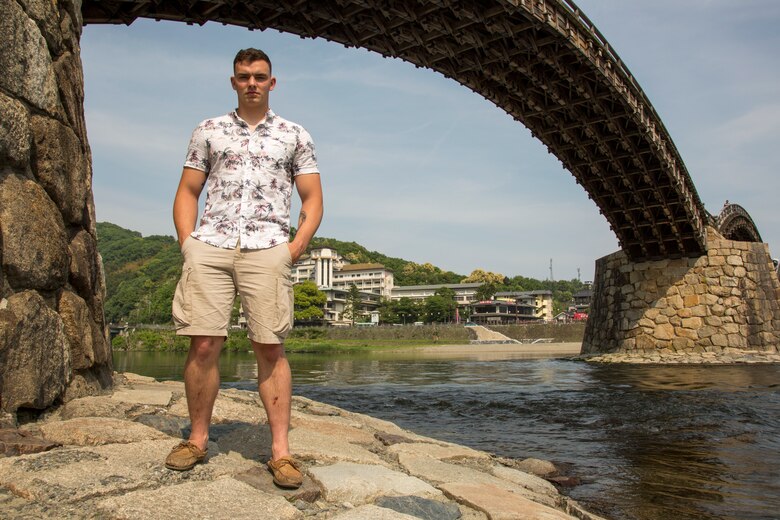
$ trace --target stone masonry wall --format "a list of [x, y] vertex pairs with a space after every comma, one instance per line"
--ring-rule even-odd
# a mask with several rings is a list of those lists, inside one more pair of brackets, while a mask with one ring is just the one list
[[708, 252], [700, 258], [631, 263], [622, 251], [600, 259], [596, 263], [593, 301], [582, 348], [583, 355], [608, 354], [597, 359], [605, 361], [680, 361], [693, 362], [780, 361], [780, 286], [766, 244], [726, 240], [712, 228], [708, 228]]
[[0, 407], [4, 412], [45, 408], [56, 402], [96, 393], [111, 385], [111, 349], [106, 339], [103, 309], [104, 285], [96, 243], [95, 218], [91, 186], [91, 157], [86, 133], [83, 108], [83, 82], [79, 42], [82, 24], [80, 0], [0, 0], [0, 196]]

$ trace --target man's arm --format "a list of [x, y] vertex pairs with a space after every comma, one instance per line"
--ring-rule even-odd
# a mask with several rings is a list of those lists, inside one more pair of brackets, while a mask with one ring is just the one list
[[323, 211], [323, 197], [319, 174], [303, 174], [295, 177], [295, 185], [302, 202], [302, 208], [299, 216], [297, 233], [294, 239], [289, 245], [291, 256], [294, 264], [305, 251], [311, 239], [317, 230], [322, 219]]
[[173, 217], [180, 247], [189, 235], [194, 231], [198, 212], [198, 199], [206, 181], [206, 176], [204, 172], [196, 169], [184, 167], [181, 178], [176, 194], [173, 207]]

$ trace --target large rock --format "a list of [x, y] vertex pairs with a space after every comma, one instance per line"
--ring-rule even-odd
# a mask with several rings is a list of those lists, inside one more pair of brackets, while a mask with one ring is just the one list
[[60, 212], [41, 187], [31, 180], [12, 175], [4, 178], [0, 186], [0, 232], [3, 250], [2, 267], [8, 282], [17, 290], [22, 289], [54, 290], [63, 286], [67, 278], [69, 260], [67, 250], [67, 239], [64, 226]]
[[4, 114], [0, 120], [0, 163], [11, 165], [26, 170], [29, 164], [31, 145], [31, 136], [29, 112], [23, 104], [0, 93], [0, 113]]
[[57, 3], [47, 0], [18, 0], [23, 7], [28, 16], [32, 18], [41, 31], [50, 51], [53, 55], [57, 55], [61, 52], [63, 40], [60, 25], [60, 16], [57, 7]]
[[[85, 230], [81, 230], [70, 240], [69, 247], [70, 258], [69, 275], [69, 282], [85, 300], [88, 300], [103, 291], [100, 283], [101, 269], [98, 263], [97, 242], [93, 236]], [[93, 308], [93, 315], [97, 310]]]
[[357, 463], [386, 465], [386, 463], [375, 453], [364, 447], [349, 441], [349, 438], [337, 437], [323, 433], [313, 428], [299, 427], [291, 430], [289, 434], [289, 442], [294, 456], [301, 459], [322, 462], [348, 461]]
[[81, 142], [73, 130], [54, 119], [34, 115], [31, 122], [36, 152], [33, 163], [33, 169], [40, 183], [61, 211], [66, 224], [79, 224], [83, 221], [87, 197], [91, 186], [88, 165]]
[[[91, 165], [91, 155], [88, 143], [84, 115], [84, 81], [81, 61], [78, 53], [65, 52], [54, 64], [61, 102], [69, 125], [74, 131], [82, 144], [82, 148], [84, 152], [87, 165]], [[78, 40], [73, 38], [73, 46], [78, 52]], [[88, 177], [91, 179], [91, 168]]]
[[152, 490], [139, 490], [120, 497], [106, 499], [99, 503], [98, 508], [102, 516], [114, 519], [151, 520], [178, 520], [186, 518], [252, 520], [265, 518], [277, 520], [298, 519], [303, 518], [303, 514], [282, 497], [260, 491], [232, 478], [222, 478], [212, 482], [194, 482]]
[[380, 496], [388, 496], [411, 495], [426, 498], [441, 497], [441, 492], [419, 479], [382, 466], [357, 464], [345, 462], [341, 462], [328, 466], [314, 467], [307, 470], [313, 479], [318, 482], [324, 491], [324, 498], [331, 502], [348, 502], [355, 505], [365, 504]]
[[[421, 517], [406, 514], [387, 508], [377, 506], [370, 503], [334, 516], [332, 520], [364, 520], [368, 519], [375, 520], [419, 520]], [[439, 519], [436, 520], [445, 520]]]
[[93, 347], [93, 329], [91, 316], [84, 300], [72, 292], [66, 290], [61, 293], [58, 303], [58, 311], [63, 321], [70, 348], [71, 365], [74, 370], [89, 368], [95, 363], [95, 353]]
[[44, 439], [63, 445], [94, 446], [105, 444], [125, 444], [147, 440], [172, 439], [167, 435], [151, 427], [135, 422], [120, 419], [100, 417], [82, 417], [63, 421], [55, 421], [39, 425], [36, 429], [39, 430]]
[[16, 1], [10, 0], [0, 0], [0, 32], [3, 36], [3, 52], [0, 52], [0, 89], [25, 99], [34, 106], [52, 115], [59, 114], [59, 99], [52, 62], [45, 39], [35, 22], [28, 17]]
[[443, 485], [441, 488], [447, 496], [457, 501], [484, 512], [492, 520], [574, 520], [576, 518], [558, 510], [535, 502], [517, 494], [489, 484], [452, 483]]
[[177, 472], [164, 468], [164, 458], [176, 443], [172, 439], [136, 442], [129, 444], [113, 444], [90, 447], [56, 449], [43, 453], [12, 458], [0, 458], [0, 487], [13, 486], [17, 494], [49, 505], [70, 503], [77, 504], [96, 497], [123, 494], [138, 490], [175, 485], [189, 481], [214, 480], [220, 476], [242, 473], [256, 465], [238, 456], [232, 455], [212, 454], [213, 443], [209, 443], [209, 455], [207, 464], [200, 464], [188, 472]]
[[69, 349], [62, 321], [58, 314], [48, 307], [42, 297], [34, 291], [26, 291], [11, 296], [1, 304], [5, 307], [0, 310], [0, 398], [3, 410], [11, 412], [21, 407], [43, 409], [51, 405], [63, 392], [71, 376], [71, 369]]

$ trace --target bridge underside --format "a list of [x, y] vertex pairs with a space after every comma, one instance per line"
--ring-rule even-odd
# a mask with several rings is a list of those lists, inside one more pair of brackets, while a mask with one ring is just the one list
[[362, 47], [440, 72], [486, 98], [529, 128], [575, 177], [605, 216], [628, 257], [635, 261], [701, 255], [705, 250], [707, 216], [683, 163], [658, 115], [617, 55], [584, 15], [568, 1], [540, 0], [449, 2], [441, 1], [381, 0], [213, 1], [182, 2], [178, 0], [142, 1], [118, 0], [85, 0], [81, 6], [85, 23], [131, 23], [140, 17], [200, 24], [213, 21], [255, 29], [272, 28], [306, 37], [320, 37], [352, 47]]

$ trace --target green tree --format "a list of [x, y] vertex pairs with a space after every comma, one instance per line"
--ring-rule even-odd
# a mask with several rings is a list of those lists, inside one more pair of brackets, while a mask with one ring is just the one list
[[439, 295], [436, 295], [426, 298], [424, 305], [424, 314], [426, 323], [439, 323], [452, 321], [454, 318], [455, 310], [457, 306], [454, 299]]
[[343, 314], [344, 318], [351, 321], [353, 326], [360, 312], [360, 307], [362, 302], [362, 298], [359, 290], [355, 284], [351, 284], [346, 296], [345, 307]]
[[418, 320], [423, 311], [419, 303], [407, 297], [403, 297], [396, 301], [395, 302], [395, 312], [399, 317], [402, 324], [412, 323]]
[[295, 321], [311, 322], [312, 321], [321, 320], [324, 316], [323, 308], [327, 300], [326, 294], [319, 290], [313, 281], [306, 281], [301, 283], [294, 285], [294, 317]]
[[475, 296], [478, 301], [488, 300], [492, 299], [494, 295], [498, 292], [498, 288], [496, 284], [492, 283], [485, 283], [476, 290]]

